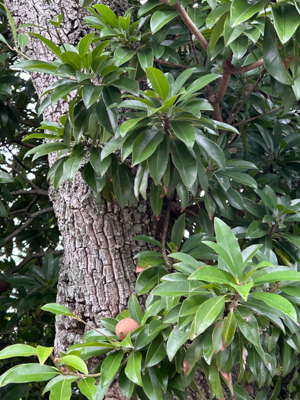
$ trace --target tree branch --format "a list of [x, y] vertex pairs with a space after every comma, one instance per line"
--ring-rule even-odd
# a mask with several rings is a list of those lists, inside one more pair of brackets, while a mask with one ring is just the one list
[[174, 63], [169, 61], [154, 59], [154, 62], [159, 64], [168, 66], [176, 68], [188, 69], [189, 67], [186, 66], [186, 65]]
[[264, 68], [260, 76], [251, 88], [242, 102], [235, 112], [230, 115], [227, 121], [228, 124], [231, 124], [234, 120], [238, 114], [242, 107], [247, 101], [256, 87], [257, 87], [259, 83], [262, 79], [266, 72], [266, 69]]
[[161, 2], [173, 8], [177, 11], [181, 18], [188, 28], [195, 36], [203, 48], [207, 51], [208, 47], [208, 43], [197, 27], [188, 15], [181, 3], [180, 1], [173, 6], [169, 5], [168, 0], [158, 0]]
[[196, 50], [192, 36], [192, 32], [190, 30], [189, 34], [190, 38], [190, 42], [192, 50], [194, 54], [195, 59], [198, 65], [199, 64], [200, 64], [196, 51]]
[[53, 212], [53, 207], [50, 207], [43, 209], [36, 212], [32, 214], [30, 214], [28, 220], [24, 223], [20, 225], [17, 229], [4, 239], [1, 245], [2, 246], [3, 246], [15, 237], [29, 226], [33, 222], [35, 218], [39, 217], [39, 216], [49, 212]]
[[241, 121], [232, 125], [233, 126], [235, 127], [252, 121], [263, 117], [266, 115], [273, 113], [280, 110], [281, 108], [282, 107], [278, 107], [276, 108], [268, 111], [264, 114], [261, 114], [257, 116]]
[[49, 191], [38, 188], [37, 189], [29, 190], [31, 191], [22, 190], [10, 192], [10, 193], [12, 196], [25, 195], [33, 195], [44, 196], [48, 196], [48, 192]]
[[264, 64], [264, 60], [262, 59], [259, 60], [254, 62], [248, 65], [241, 67], [233, 67], [231, 71], [231, 73], [235, 74], [239, 74], [247, 72], [256, 68], [262, 67]]
[[[6, 276], [17, 272], [21, 269], [30, 261], [37, 258], [41, 258], [45, 256], [46, 256], [47, 252], [37, 252], [39, 253], [35, 253], [29, 254], [16, 266], [5, 274]], [[65, 252], [62, 250], [58, 250], [56, 251], [52, 251], [53, 256], [58, 256], [63, 254]]]

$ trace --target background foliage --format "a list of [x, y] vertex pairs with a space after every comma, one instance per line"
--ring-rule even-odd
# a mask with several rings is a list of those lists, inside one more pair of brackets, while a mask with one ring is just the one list
[[[18, 365], [0, 377], [1, 385], [50, 380], [46, 387], [53, 397], [60, 393], [66, 399], [71, 397], [71, 385], [80, 375], [79, 390], [87, 398], [100, 400], [117, 375], [123, 395], [151, 399], [186, 398], [186, 388], [190, 387], [201, 396], [194, 377], [199, 366], [204, 372], [213, 396], [223, 399], [224, 384], [236, 399], [249, 399], [249, 382], [256, 381], [260, 389], [256, 399], [297, 398], [299, 390], [299, 247], [300, 196], [298, 192], [299, 170], [299, 118], [297, 104], [299, 97], [299, 15], [297, 3], [235, 0], [228, 2], [209, 1], [202, 3], [149, 0], [141, 6], [136, 4], [122, 17], [118, 17], [102, 3], [90, 8], [84, 23], [96, 31], [84, 37], [77, 46], [52, 42], [42, 35], [31, 32], [33, 36], [45, 43], [57, 58], [53, 64], [38, 60], [21, 61], [16, 67], [55, 75], [59, 79], [44, 93], [39, 106], [38, 115], [62, 98], [70, 100], [69, 113], [58, 121], [41, 121], [42, 133], [29, 131], [24, 143], [34, 147], [18, 155], [18, 171], [9, 170], [11, 161], [4, 151], [6, 166], [2, 168], [1, 189], [15, 193], [28, 183], [32, 194], [37, 188], [46, 190], [45, 172], [39, 175], [40, 182], [26, 181], [22, 168], [29, 163], [32, 172], [47, 167], [41, 162], [47, 154], [58, 151], [58, 159], [47, 173], [55, 188], [79, 171], [99, 201], [117, 199], [122, 207], [131, 205], [140, 196], [149, 199], [154, 213], [165, 218], [165, 232], [162, 243], [147, 237], [136, 237], [157, 245], [160, 252], [144, 252], [136, 255], [141, 272], [136, 285], [137, 294], [149, 293], [144, 315], [135, 296], [130, 297], [128, 309], [114, 319], [102, 319], [103, 327], [87, 333], [83, 343], [72, 346], [55, 364], [56, 370], [44, 363], [52, 350], [39, 347], [24, 345], [5, 348], [0, 355], [5, 360], [13, 356], [38, 356], [40, 363]], [[57, 268], [49, 255], [42, 266], [28, 267], [25, 280], [33, 284], [31, 271], [41, 276], [39, 289], [46, 303], [53, 290]], [[59, 242], [42, 195], [31, 205], [25, 205], [25, 219], [41, 211], [46, 238], [50, 237], [50, 248], [54, 249]], [[120, 343], [113, 331], [117, 322], [130, 316], [142, 326]], [[14, 42], [9, 45], [19, 51], [26, 47], [27, 37], [17, 32], [11, 19]], [[43, 310], [78, 318], [75, 310], [69, 311], [51, 301]], [[16, 120], [10, 141], [20, 134], [22, 121], [36, 119], [29, 106], [28, 115]], [[85, 362], [89, 357], [109, 353], [89, 375]], [[25, 84], [19, 81], [5, 83], [3, 96], [13, 96], [14, 84]], [[3, 195], [2, 217], [15, 204]], [[35, 234], [33, 230], [18, 240], [29, 244]], [[21, 296], [17, 277], [6, 278]], [[58, 29], [63, 22], [62, 15], [51, 22]], [[17, 229], [14, 224], [9, 232], [4, 233], [3, 242]], [[262, 387], [266, 384], [272, 387], [272, 395]], [[20, 89], [16, 89], [15, 97], [8, 104], [14, 104]], [[3, 123], [9, 124], [9, 118], [1, 116]], [[29, 285], [28, 297], [35, 295]], [[48, 248], [45, 240], [38, 247]], [[40, 145], [42, 138], [52, 139]], [[8, 75], [20, 79], [9, 70]], [[46, 339], [41, 346], [50, 346]], [[18, 303], [6, 306], [18, 308]], [[165, 233], [172, 227], [170, 237]], [[9, 107], [2, 115], [9, 115]], [[6, 301], [14, 301], [14, 294]]]

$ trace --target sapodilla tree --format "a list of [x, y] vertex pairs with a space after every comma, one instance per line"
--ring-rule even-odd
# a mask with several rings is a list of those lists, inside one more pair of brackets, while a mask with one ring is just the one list
[[[54, 42], [36, 33], [32, 35], [49, 48], [57, 59], [49, 64], [49, 58], [24, 61], [18, 66], [31, 71], [47, 73], [47, 78], [37, 76], [40, 88], [43, 80], [52, 86], [46, 88], [40, 109], [51, 122], [43, 121], [42, 128], [52, 133], [44, 138], [57, 140], [31, 149], [27, 154], [36, 157], [49, 153], [52, 165], [49, 175], [56, 189], [51, 195], [66, 249], [60, 277], [58, 302], [67, 306], [71, 313], [61, 306], [49, 305], [43, 309], [74, 319], [61, 319], [57, 326], [57, 348], [64, 349], [81, 338], [83, 324], [97, 324], [99, 316], [111, 316], [122, 310], [133, 287], [133, 237], [161, 248], [161, 252], [138, 252], [138, 267], [146, 269], [139, 276], [135, 291], [144, 295], [157, 284], [146, 302], [146, 311], [143, 315], [134, 296], [130, 297], [129, 308], [118, 319], [131, 317], [141, 325], [132, 336], [121, 343], [105, 331], [99, 330], [106, 353], [117, 348], [101, 364], [101, 382], [96, 395], [100, 399], [119, 373], [123, 394], [143, 398], [162, 398], [163, 394], [185, 398], [185, 387], [191, 385], [197, 391], [193, 379], [199, 358], [213, 393], [221, 400], [224, 396], [219, 379], [224, 379], [233, 397], [247, 398], [248, 393], [235, 382], [256, 379], [260, 388], [265, 383], [270, 384], [283, 364], [283, 376], [294, 373], [299, 361], [291, 352], [299, 348], [296, 286], [282, 287], [288, 281], [298, 283], [298, 198], [298, 113], [289, 111], [299, 96], [298, 81], [299, 14], [295, 5], [282, 3], [278, 5], [262, 1], [255, 4], [235, 0], [227, 3], [210, 2], [202, 5], [189, 3], [149, 1], [117, 18], [110, 8], [100, 4], [88, 9], [90, 14], [83, 20], [97, 32], [75, 37], [71, 45], [60, 15], [50, 17], [56, 32]], [[82, 372], [86, 380], [87, 370], [72, 351], [88, 353], [83, 345], [75, 345], [67, 357], [55, 361], [57, 368], [63, 363]], [[112, 333], [118, 320], [104, 318], [101, 322]], [[227, 221], [240, 241], [242, 252], [231, 230], [219, 219], [211, 220], [217, 215]], [[238, 363], [240, 370], [239, 378], [232, 380], [231, 370]], [[273, 396], [278, 396], [281, 382], [278, 378]], [[141, 91], [139, 85], [143, 81], [150, 87]], [[62, 79], [49, 83], [49, 75]], [[79, 170], [92, 192], [81, 180]], [[93, 336], [92, 332], [84, 337], [88, 342]], [[184, 240], [185, 229], [192, 235]], [[158, 348], [161, 352], [153, 362]], [[42, 5], [51, 8], [52, 2]], [[216, 232], [217, 244], [212, 240]], [[169, 225], [172, 230], [167, 240]], [[264, 340], [260, 335], [267, 330]], [[274, 361], [268, 352], [274, 352]], [[75, 14], [71, 9], [68, 18]]]

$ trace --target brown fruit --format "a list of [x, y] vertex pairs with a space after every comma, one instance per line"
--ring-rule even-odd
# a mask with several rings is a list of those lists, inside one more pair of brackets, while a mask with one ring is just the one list
[[124, 340], [130, 331], [131, 334], [134, 331], [139, 328], [139, 324], [134, 320], [130, 318], [126, 318], [118, 322], [115, 329], [116, 335], [117, 335], [119, 339]]

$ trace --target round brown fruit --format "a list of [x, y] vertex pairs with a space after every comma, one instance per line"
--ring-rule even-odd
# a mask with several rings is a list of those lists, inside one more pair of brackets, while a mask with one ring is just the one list
[[132, 333], [137, 329], [139, 328], [139, 324], [134, 320], [130, 318], [125, 318], [127, 319], [123, 319], [117, 323], [115, 330], [116, 334], [117, 335], [119, 339], [124, 340], [130, 331], [130, 333]]

